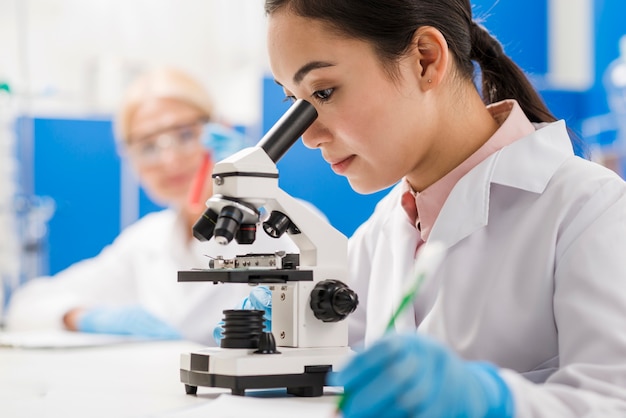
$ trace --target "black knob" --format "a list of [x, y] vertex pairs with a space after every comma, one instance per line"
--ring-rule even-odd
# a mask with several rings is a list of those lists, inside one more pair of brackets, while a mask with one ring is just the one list
[[258, 354], [282, 354], [276, 350], [276, 344], [274, 336], [271, 332], [264, 332], [260, 335], [258, 349], [253, 353]]
[[318, 283], [311, 292], [311, 297], [310, 306], [314, 313], [315, 317], [325, 322], [337, 322], [343, 320], [350, 314], [355, 311], [358, 305], [358, 295], [345, 284], [337, 280], [325, 280]]

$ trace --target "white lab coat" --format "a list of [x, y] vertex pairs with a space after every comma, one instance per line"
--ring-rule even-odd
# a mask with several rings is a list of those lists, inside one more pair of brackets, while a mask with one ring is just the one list
[[[448, 249], [443, 265], [433, 277], [425, 282], [412, 310], [403, 317], [398, 326], [401, 330], [417, 329], [443, 342], [467, 360], [485, 360], [502, 367], [501, 374], [513, 393], [517, 417], [626, 417], [626, 184], [610, 170], [574, 156], [563, 121], [546, 126], [491, 155], [461, 179], [451, 192], [434, 225], [428, 240], [443, 242]], [[372, 217], [356, 231], [349, 244], [352, 285], [359, 295], [361, 305], [352, 317], [352, 341], [365, 335], [366, 344], [380, 336], [411, 276], [417, 234], [400, 205], [401, 189], [397, 185], [378, 205]]]
[[110, 246], [106, 247], [98, 256], [75, 264], [51, 278], [43, 278], [32, 280], [17, 290], [12, 296], [7, 313], [7, 327], [11, 330], [46, 329], [62, 329], [62, 314], [75, 307], [107, 305], [139, 304], [155, 315], [178, 329], [186, 339], [214, 346], [213, 329], [222, 318], [222, 310], [235, 308], [251, 289], [245, 284], [215, 284], [208, 282], [177, 282], [177, 271], [195, 268], [208, 268], [209, 256], [222, 255], [226, 257], [249, 253], [264, 253], [285, 250], [289, 252], [299, 252], [296, 246], [286, 235], [279, 239], [271, 238], [261, 230], [257, 235], [257, 239], [253, 245], [241, 246], [233, 242], [223, 248], [213, 240], [206, 242], [186, 239], [186, 226], [173, 210], [169, 209], [147, 215], [123, 231]]

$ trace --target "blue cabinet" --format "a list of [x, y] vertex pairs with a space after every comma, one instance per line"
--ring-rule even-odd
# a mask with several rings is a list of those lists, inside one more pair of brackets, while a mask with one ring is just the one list
[[[33, 163], [34, 195], [53, 198], [56, 208], [48, 224], [47, 244], [50, 274], [54, 274], [79, 260], [96, 255], [119, 234], [121, 222], [121, 197], [120, 193], [121, 171], [121, 161], [116, 151], [110, 120], [87, 119], [34, 118], [33, 123]], [[139, 216], [161, 208], [146, 197], [144, 191], [136, 190], [139, 201]]]

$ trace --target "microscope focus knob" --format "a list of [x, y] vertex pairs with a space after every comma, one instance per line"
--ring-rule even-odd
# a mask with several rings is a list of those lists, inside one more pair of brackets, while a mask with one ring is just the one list
[[311, 292], [311, 297], [310, 306], [314, 313], [315, 317], [324, 322], [337, 322], [343, 320], [350, 314], [355, 311], [358, 305], [358, 295], [345, 284], [337, 280], [325, 280], [318, 283]]

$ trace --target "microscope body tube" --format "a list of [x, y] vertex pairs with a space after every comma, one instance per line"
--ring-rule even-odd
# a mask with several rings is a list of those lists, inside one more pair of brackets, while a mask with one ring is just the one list
[[256, 145], [263, 149], [275, 164], [301, 136], [317, 117], [317, 112], [313, 105], [302, 99], [298, 99], [294, 103], [263, 137]]

